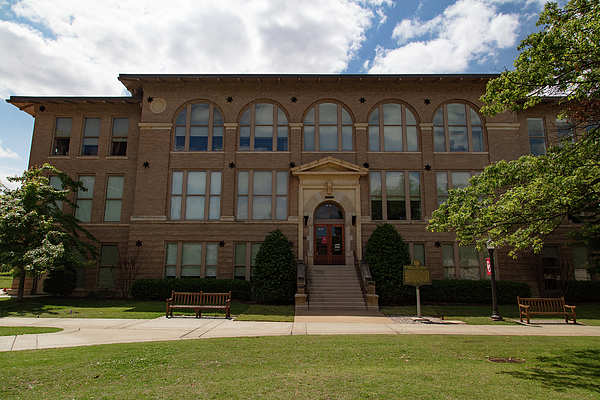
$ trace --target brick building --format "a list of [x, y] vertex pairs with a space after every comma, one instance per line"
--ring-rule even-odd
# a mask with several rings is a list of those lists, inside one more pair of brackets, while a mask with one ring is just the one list
[[[468, 178], [492, 162], [513, 159], [526, 154], [541, 154], [549, 144], [556, 141], [561, 122], [556, 117], [558, 111], [550, 102], [520, 113], [505, 113], [489, 119], [478, 112], [487, 81], [496, 75], [143, 75], [125, 74], [118, 76], [131, 97], [12, 97], [7, 101], [36, 118], [29, 165], [48, 163], [83, 181], [89, 190], [76, 195], [78, 218], [100, 242], [101, 258], [97, 267], [81, 271], [79, 285], [85, 292], [114, 284], [111, 271], [118, 252], [126, 252], [141, 244], [146, 258], [140, 277], [181, 277], [186, 276], [251, 279], [253, 257], [265, 235], [278, 227], [294, 244], [295, 254], [309, 266], [320, 264], [352, 264], [354, 251], [361, 260], [364, 246], [374, 228], [385, 221], [394, 225], [410, 247], [411, 257], [431, 266], [433, 279], [486, 279], [486, 257], [470, 246], [459, 247], [451, 234], [431, 233], [424, 230], [433, 211], [447, 197], [447, 190], [467, 184]], [[534, 269], [571, 264], [576, 279], [589, 279], [585, 272], [586, 248], [564, 246], [560, 234], [550, 240], [541, 255], [525, 254], [513, 261], [504, 249], [497, 252], [498, 279], [527, 281], [537, 293], [539, 284], [552, 288], [551, 276], [535, 277]]]

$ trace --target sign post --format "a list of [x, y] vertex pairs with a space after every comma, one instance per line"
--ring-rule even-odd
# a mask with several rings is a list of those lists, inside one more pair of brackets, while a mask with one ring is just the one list
[[425, 285], [431, 285], [432, 281], [430, 271], [430, 266], [426, 265], [422, 265], [419, 260], [414, 260], [412, 264], [403, 266], [403, 285], [412, 285], [416, 287], [417, 307], [417, 314], [418, 318], [422, 317], [421, 313], [420, 294], [420, 286]]

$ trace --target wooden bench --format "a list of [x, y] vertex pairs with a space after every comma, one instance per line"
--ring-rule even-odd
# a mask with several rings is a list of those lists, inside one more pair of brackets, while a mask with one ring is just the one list
[[166, 300], [166, 318], [172, 317], [173, 309], [195, 310], [197, 318], [201, 317], [201, 313], [203, 309], [215, 310], [218, 309], [224, 309], [226, 314], [226, 318], [230, 318], [231, 292], [227, 293], [205, 293], [201, 292], [197, 293], [189, 292], [178, 292], [172, 291], [171, 298]]
[[575, 306], [565, 305], [564, 297], [558, 298], [523, 298], [517, 297], [520, 317], [520, 321], [523, 322], [523, 316], [526, 316], [527, 324], [530, 324], [530, 315], [565, 315], [565, 322], [568, 323], [568, 316], [571, 315], [574, 323], [576, 323]]

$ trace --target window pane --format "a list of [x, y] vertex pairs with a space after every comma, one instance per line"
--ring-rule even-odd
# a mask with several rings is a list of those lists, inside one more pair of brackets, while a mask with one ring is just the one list
[[117, 261], [118, 253], [118, 245], [102, 245], [100, 253], [100, 266], [112, 266], [116, 265]]
[[238, 196], [237, 201], [237, 218], [240, 219], [248, 219], [248, 197], [246, 196]]
[[461, 279], [464, 280], [479, 280], [480, 278], [480, 269], [478, 268], [467, 268], [461, 267], [460, 270]]
[[452, 104], [447, 104], [448, 122], [449, 125], [467, 125], [466, 116], [466, 108], [464, 104], [454, 103]]
[[342, 120], [342, 125], [352, 125], [352, 120], [348, 112], [343, 108], [341, 108]]
[[170, 218], [173, 219], [180, 219], [181, 217], [181, 196], [171, 196], [171, 201]]
[[238, 173], [238, 194], [248, 194], [248, 181], [249, 173], [246, 171], [242, 171]]
[[453, 267], [444, 267], [444, 279], [455, 279], [455, 268]]
[[287, 151], [288, 131], [287, 125], [282, 127], [278, 127], [277, 130], [277, 151]]
[[473, 151], [484, 151], [483, 137], [482, 128], [479, 126], [474, 126], [472, 127], [473, 147]]
[[406, 220], [406, 204], [404, 197], [395, 197], [387, 196], [387, 220]]
[[191, 122], [190, 120], [191, 125], [204, 125], [209, 126], [209, 117], [210, 105], [201, 103], [191, 105]]
[[201, 263], [202, 247], [202, 243], [182, 243], [182, 254], [181, 265], [200, 265]]
[[374, 125], [378, 126], [379, 124], [379, 110], [378, 108], [374, 110], [370, 117], [369, 121], [369, 125]]
[[85, 118], [84, 135], [85, 136], [95, 136], [93, 137], [99, 136], [100, 132], [100, 128], [101, 118]]
[[258, 195], [270, 195], [272, 192], [272, 172], [268, 171], [255, 171], [253, 175], [254, 175], [253, 182], [253, 194]]
[[181, 277], [200, 277], [200, 273], [201, 269], [200, 265], [194, 266], [183, 266], [182, 264], [181, 269]]
[[251, 125], [251, 108], [246, 111], [241, 119], [240, 124], [243, 125]]
[[272, 151], [273, 147], [273, 126], [256, 126], [255, 129], [254, 151]]
[[545, 139], [543, 138], [531, 138], [529, 139], [530, 143], [530, 150], [531, 154], [535, 156], [544, 155], [546, 154], [546, 150]]
[[218, 220], [220, 216], [220, 196], [210, 196], [209, 211], [209, 219], [212, 220]]
[[393, 195], [404, 195], [405, 193], [404, 176], [404, 172], [386, 172], [386, 192], [388, 196]]
[[246, 151], [250, 150], [250, 126], [241, 126], [240, 129], [240, 145], [239, 147], [240, 151]]
[[277, 181], [277, 187], [276, 194], [279, 195], [286, 195], [287, 193], [287, 172], [279, 171], [276, 173]]
[[82, 143], [82, 155], [97, 155], [99, 139], [97, 138], [85, 138], [84, 136]]
[[412, 197], [412, 195], [410, 199], [411, 215], [411, 220], [420, 220], [422, 219], [421, 210], [421, 198], [419, 197]]
[[113, 125], [112, 136], [121, 137], [127, 137], [128, 135], [129, 123], [129, 118], [114, 118], [113, 121]]
[[352, 151], [353, 148], [352, 143], [352, 126], [343, 126], [342, 129], [342, 151]]
[[479, 115], [471, 108], [468, 109], [470, 110], [471, 124], [472, 126], [477, 125], [482, 125], [481, 122]]
[[573, 265], [575, 269], [582, 269], [587, 267], [589, 262], [588, 250], [587, 247], [572, 247], [573, 255]]
[[186, 196], [186, 202], [185, 219], [190, 220], [190, 219], [199, 220], [204, 220], [204, 214], [205, 196]]
[[119, 222], [121, 218], [121, 210], [122, 200], [118, 199], [118, 200], [113, 199], [111, 200], [106, 200], [105, 212], [104, 219], [105, 222]]
[[166, 248], [166, 264], [169, 265], [176, 265], [177, 263], [177, 250], [178, 246], [177, 243], [167, 243]]
[[401, 116], [401, 105], [392, 103], [382, 105], [383, 113], [384, 125], [402, 125]]
[[83, 184], [84, 188], [88, 191], [84, 191], [80, 189], [78, 191], [77, 197], [78, 199], [83, 198], [90, 198], [90, 200], [93, 196], [93, 193], [95, 178], [94, 176], [80, 176], [79, 179]]
[[434, 126], [434, 131], [433, 129], [434, 137], [434, 143], [435, 151], [442, 152], [446, 151], [445, 138], [444, 128], [441, 126]]
[[377, 126], [369, 126], [369, 150], [372, 151], [380, 151], [380, 146], [379, 127]]
[[[50, 186], [54, 188], [56, 190], [62, 190], [62, 183], [59, 177], [54, 175], [49, 177], [49, 182]], [[62, 201], [56, 201], [56, 205], [59, 210], [62, 210]]]
[[222, 151], [223, 149], [223, 127], [213, 127], [212, 142], [212, 151]]
[[402, 126], [384, 126], [384, 147], [385, 151], [403, 151], [402, 138]]
[[414, 256], [413, 258], [414, 260], [418, 260], [420, 261], [422, 265], [426, 265], [425, 260], [425, 245], [423, 244], [413, 244], [413, 252]]
[[110, 176], [108, 179], [107, 194], [107, 198], [123, 198], [123, 192], [124, 176]]
[[204, 195], [206, 188], [206, 171], [189, 171], [187, 178], [187, 194], [190, 195], [198, 195], [196, 194]]
[[261, 219], [272, 219], [271, 206], [271, 197], [265, 196], [253, 196], [253, 213], [252, 218], [260, 220]]
[[90, 199], [78, 199], [77, 201], [77, 205], [78, 207], [75, 214], [76, 218], [83, 222], [90, 222], [91, 218], [92, 204], [92, 200]]
[[314, 151], [315, 149], [315, 130], [314, 126], [305, 126], [304, 131], [304, 150], [307, 151]]
[[371, 196], [371, 211], [372, 215], [371, 216], [372, 220], [381, 220], [383, 219], [382, 206], [382, 197], [380, 196]]
[[438, 196], [446, 196], [448, 193], [448, 189], [447, 172], [437, 172], [436, 175], [437, 188], [437, 192]]
[[277, 124], [280, 125], [287, 125], [288, 123], [287, 118], [285, 114], [282, 110], [278, 108], [277, 113]]
[[542, 118], [528, 118], [527, 121], [528, 130], [529, 136], [539, 136], [544, 137], [543, 120]]
[[180, 114], [178, 116], [176, 121], [176, 125], [186, 125], [187, 115], [187, 106], [186, 108], [182, 110]]
[[208, 126], [190, 126], [190, 132], [189, 151], [208, 151]]
[[235, 265], [245, 265], [246, 263], [246, 243], [236, 243], [235, 246], [235, 262], [234, 260]]
[[[475, 246], [471, 245], [465, 246], [459, 246], [459, 258], [460, 266], [479, 266], [479, 255]], [[462, 278], [462, 271], [461, 276]]]
[[114, 280], [115, 268], [99, 268], [98, 277], [98, 287], [102, 288], [103, 287], [114, 287]]
[[260, 248], [261, 244], [262, 243], [252, 243], [251, 246], [251, 264], [252, 266], [256, 264], [255, 263], [256, 256]]
[[276, 219], [279, 220], [286, 220], [287, 218], [287, 197], [283, 196], [277, 196], [276, 199]]
[[175, 278], [176, 276], [176, 266], [174, 265], [170, 265], [172, 266], [167, 265], [166, 267], [165, 265], [165, 277], [170, 278]]
[[451, 126], [447, 129], [449, 129], [449, 137], [450, 151], [469, 151], [468, 144], [468, 139], [467, 128], [466, 126], [462, 127], [455, 127]]
[[217, 274], [217, 266], [210, 266], [206, 265], [205, 270], [205, 278], [216, 278]]
[[323, 103], [319, 105], [319, 124], [324, 124], [337, 125], [337, 113], [338, 105], [331, 103]]
[[409, 125], [417, 125], [416, 120], [414, 116], [410, 110], [406, 109], [405, 108], [406, 116], [406, 124]]
[[56, 125], [55, 136], [60, 136], [64, 137], [66, 136], [70, 136], [72, 127], [72, 118], [68, 117], [70, 118], [58, 117], [60, 118], [56, 118]]
[[211, 172], [210, 194], [215, 195], [219, 195], [221, 192], [221, 172]]
[[304, 123], [305, 125], [307, 124], [314, 125], [315, 121], [314, 114], [315, 116], [315, 108], [314, 108], [310, 110], [305, 119]]
[[185, 149], [185, 126], [177, 126], [175, 129], [175, 137], [174, 150], [177, 151], [184, 151]]
[[223, 119], [221, 114], [220, 113], [217, 109], [213, 108], [213, 125], [223, 125]]
[[454, 245], [450, 244], [443, 244], [442, 247], [443, 265], [446, 266], [455, 266], [454, 251]]
[[444, 125], [443, 110], [443, 108], [440, 108], [437, 112], [434, 118], [434, 125]]
[[255, 104], [255, 125], [273, 125], [273, 105], [268, 103], [264, 103], [260, 104]]
[[372, 172], [370, 173], [371, 195], [381, 195], [382, 193], [381, 178], [381, 172], [377, 171], [378, 172]]
[[337, 133], [338, 129], [337, 126], [319, 126], [319, 151], [337, 151], [338, 149], [337, 137], [338, 137]]
[[174, 171], [173, 174], [172, 185], [171, 194], [182, 194], [183, 176], [183, 172], [181, 171]]
[[470, 179], [470, 172], [452, 172], [452, 188], [454, 189], [465, 188], [465, 187], [469, 186], [468, 180]]
[[246, 267], [244, 266], [236, 266], [234, 269], [234, 277], [237, 279], [245, 279], [245, 275]]
[[417, 127], [415, 126], [407, 126], [407, 151], [418, 151], [418, 146]]
[[410, 194], [413, 195], [420, 195], [420, 173], [418, 172], [409, 172], [409, 182]]
[[217, 265], [218, 245], [217, 243], [207, 243], [206, 246], [206, 256], [205, 265]]

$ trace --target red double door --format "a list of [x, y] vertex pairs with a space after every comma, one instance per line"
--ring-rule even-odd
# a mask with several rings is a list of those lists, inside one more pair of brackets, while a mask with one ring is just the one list
[[344, 245], [344, 226], [340, 224], [315, 224], [315, 256], [314, 263], [318, 265], [329, 264], [345, 264]]

